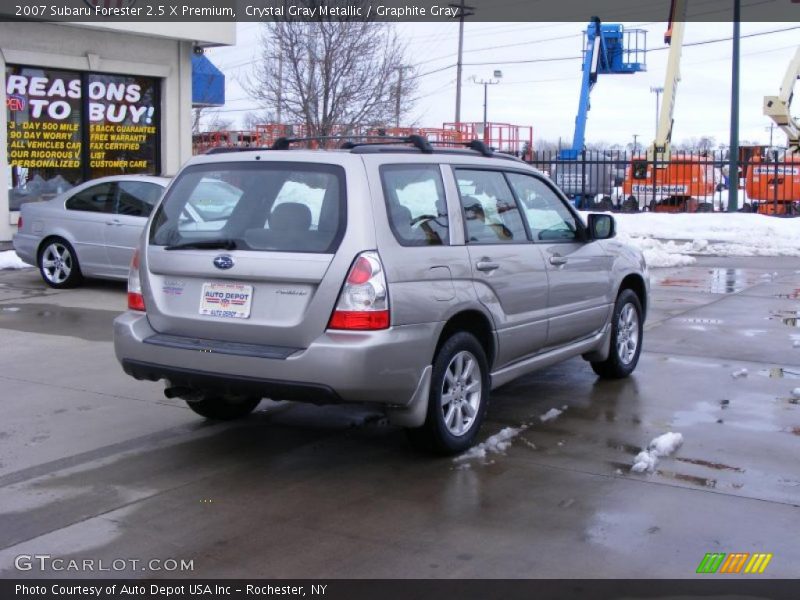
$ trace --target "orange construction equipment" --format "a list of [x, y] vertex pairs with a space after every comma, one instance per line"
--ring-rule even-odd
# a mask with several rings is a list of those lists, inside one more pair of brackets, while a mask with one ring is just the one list
[[627, 168], [623, 186], [626, 202], [638, 204], [639, 209], [646, 208], [658, 212], [706, 211], [713, 210], [712, 199], [718, 177], [712, 161], [700, 155], [673, 153], [671, 147], [674, 108], [678, 84], [680, 80], [680, 62], [685, 28], [687, 0], [672, 0], [668, 26], [664, 39], [669, 46], [663, 95], [664, 101], [660, 109], [655, 139], [647, 151], [646, 157], [634, 157]]
[[750, 200], [757, 205], [757, 211], [762, 214], [773, 215], [780, 215], [797, 214], [800, 203], [800, 156], [791, 156], [787, 155], [783, 161], [775, 160], [765, 160], [758, 156], [747, 168], [745, 189]]
[[794, 88], [800, 76], [800, 47], [798, 47], [794, 57], [790, 62], [777, 96], [764, 96], [763, 111], [787, 136], [787, 148], [781, 161], [777, 153], [766, 152], [765, 156], [748, 167], [746, 175], [746, 189], [749, 197], [758, 208], [758, 213], [783, 215], [800, 213], [800, 120], [791, 114], [791, 105], [794, 94]]
[[706, 211], [710, 208], [708, 199], [713, 197], [719, 177], [711, 158], [692, 154], [683, 154], [673, 153], [668, 163], [661, 164], [650, 161], [644, 156], [633, 157], [631, 164], [627, 166], [623, 186], [624, 197], [637, 199], [640, 209], [646, 207], [653, 212], [689, 212]]

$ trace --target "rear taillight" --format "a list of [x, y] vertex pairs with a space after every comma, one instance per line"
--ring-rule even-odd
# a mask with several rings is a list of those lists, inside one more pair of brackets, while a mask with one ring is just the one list
[[17, 227], [20, 232], [23, 228], [23, 219], [21, 215], [18, 219]]
[[139, 251], [138, 249], [135, 251], [131, 261], [128, 280], [128, 310], [145, 311], [145, 305], [142, 293], [139, 269], [140, 268]]
[[381, 262], [377, 252], [370, 251], [359, 254], [350, 269], [328, 326], [330, 329], [349, 330], [375, 330], [388, 328], [390, 324], [389, 302], [386, 281]]

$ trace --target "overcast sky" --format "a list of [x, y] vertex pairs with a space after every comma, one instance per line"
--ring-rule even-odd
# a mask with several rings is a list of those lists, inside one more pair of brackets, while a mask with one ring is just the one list
[[[503, 71], [501, 84], [489, 87], [489, 121], [533, 126], [536, 139], [571, 140], [580, 89], [580, 58], [553, 62], [523, 63], [512, 61], [581, 56], [583, 23], [469, 23], [465, 25], [462, 121], [482, 121], [483, 87], [470, 82], [470, 77], [489, 78], [495, 69]], [[624, 23], [626, 29], [647, 29], [647, 72], [628, 75], [601, 75], [592, 94], [586, 142], [631, 142], [633, 134], [639, 134], [639, 143], [651, 143], [655, 130], [655, 94], [650, 92], [650, 86], [663, 86], [668, 52], [663, 42], [664, 22], [652, 23]], [[730, 121], [731, 41], [684, 47], [675, 113], [674, 141], [711, 134], [719, 142], [728, 142]], [[789, 62], [800, 43], [800, 23], [742, 23], [742, 36], [788, 28], [792, 30], [742, 38], [741, 47], [740, 138], [767, 143], [770, 120], [762, 115], [763, 95], [776, 94]], [[408, 41], [410, 63], [417, 63], [420, 74], [417, 105], [413, 119], [420, 126], [437, 127], [454, 120], [456, 63], [458, 25], [454, 23], [402, 23], [394, 25], [403, 39]], [[237, 24], [237, 46], [210, 50], [208, 56], [227, 75], [227, 103], [219, 115], [238, 123], [248, 110], [258, 108], [238, 83], [247, 74], [258, 51], [259, 23]], [[685, 44], [731, 37], [731, 23], [687, 23]], [[785, 144], [785, 135], [776, 131], [775, 144]], [[796, 115], [800, 106], [793, 106]]]

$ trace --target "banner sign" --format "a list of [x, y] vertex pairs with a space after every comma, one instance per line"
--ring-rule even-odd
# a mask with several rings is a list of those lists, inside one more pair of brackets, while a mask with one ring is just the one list
[[158, 105], [158, 79], [70, 71], [33, 67], [7, 66], [5, 82], [8, 137], [7, 159], [11, 172], [10, 208], [15, 211], [22, 202], [48, 199], [83, 181], [107, 175], [139, 173], [155, 174], [159, 168], [157, 164], [159, 126]]

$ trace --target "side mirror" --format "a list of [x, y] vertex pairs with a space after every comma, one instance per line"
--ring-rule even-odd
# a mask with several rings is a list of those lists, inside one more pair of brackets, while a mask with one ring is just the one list
[[588, 224], [589, 236], [591, 240], [597, 240], [613, 238], [616, 234], [616, 225], [614, 217], [609, 214], [597, 214], [593, 213], [588, 215]]

